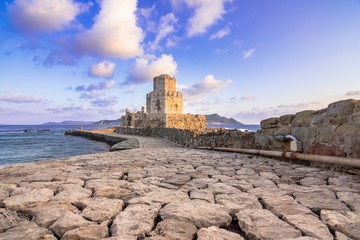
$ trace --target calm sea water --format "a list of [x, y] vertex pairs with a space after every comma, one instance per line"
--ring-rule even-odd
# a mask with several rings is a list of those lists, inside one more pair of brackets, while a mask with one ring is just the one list
[[[33, 125], [0, 125], [0, 165], [4, 165], [34, 161], [58, 158], [68, 157], [109, 151], [110, 146], [106, 143], [85, 139], [87, 138], [64, 135], [66, 130], [78, 130], [80, 126], [55, 126]], [[209, 125], [206, 127], [210, 127], [245, 130], [254, 131], [259, 129], [260, 125], [244, 125], [240, 126], [226, 125]], [[84, 126], [84, 130], [99, 128], [99, 126]]]
[[[85, 138], [65, 135], [64, 134], [66, 130], [78, 130], [80, 126], [55, 126], [33, 125], [28, 126], [22, 125], [11, 126], [9, 125], [0, 125], [0, 165], [6, 165], [10, 164], [49, 159], [75, 156], [109, 151], [110, 146], [107, 143], [89, 140]], [[92, 127], [84, 127], [84, 129], [89, 129]], [[98, 126], [91, 126], [94, 128], [98, 128]], [[24, 133], [25, 130], [29, 132]]]

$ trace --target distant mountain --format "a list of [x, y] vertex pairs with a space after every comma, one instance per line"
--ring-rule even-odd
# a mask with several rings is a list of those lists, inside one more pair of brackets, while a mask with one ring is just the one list
[[239, 122], [233, 118], [228, 118], [221, 116], [217, 114], [211, 114], [209, 115], [204, 115], [206, 118], [206, 122], [207, 124], [218, 125], [244, 125], [244, 123]]
[[103, 120], [96, 122], [92, 123], [92, 125], [107, 125], [116, 126], [121, 124], [121, 118], [114, 120]]
[[93, 122], [85, 121], [65, 121], [61, 122], [48, 122], [41, 124], [44, 125], [88, 125], [93, 124]]

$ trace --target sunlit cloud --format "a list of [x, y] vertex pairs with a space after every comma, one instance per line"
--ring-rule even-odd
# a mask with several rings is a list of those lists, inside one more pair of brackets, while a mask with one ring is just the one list
[[151, 60], [144, 58], [140, 58], [136, 59], [135, 63], [128, 69], [128, 83], [140, 83], [151, 82], [154, 77], [165, 73], [174, 76], [177, 72], [177, 64], [171, 55], [162, 54], [160, 58]]
[[346, 96], [360, 96], [360, 90], [356, 91], [350, 91], [346, 93]]
[[111, 78], [115, 75], [113, 74], [116, 64], [113, 63], [108, 61], [104, 61], [94, 64], [90, 67], [88, 75], [90, 76], [107, 78]]
[[227, 26], [225, 27], [214, 34], [210, 36], [210, 40], [216, 39], [220, 39], [224, 37], [229, 34], [230, 34], [231, 31], [230, 30], [229, 26]]
[[175, 24], [176, 24], [178, 20], [174, 15], [173, 13], [169, 13], [164, 16], [161, 17], [159, 21], [159, 25], [157, 29], [157, 35], [155, 39], [150, 45], [150, 49], [155, 50], [159, 48], [159, 44], [161, 40], [165, 38], [175, 31]]
[[241, 59], [246, 59], [251, 57], [256, 50], [256, 49], [253, 48], [247, 51], [243, 51], [243, 58]]

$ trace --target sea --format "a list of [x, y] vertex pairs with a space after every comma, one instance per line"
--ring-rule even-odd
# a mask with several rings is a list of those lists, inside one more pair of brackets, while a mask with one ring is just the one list
[[[96, 153], [107, 152], [109, 151], [110, 147], [107, 143], [91, 140], [81, 137], [65, 135], [65, 131], [70, 130], [78, 130], [81, 125], [58, 125], [54, 126], [48, 125], [0, 125], [0, 165], [5, 165], [58, 158], [62, 158]], [[229, 125], [207, 125], [207, 127], [211, 127], [231, 129], [236, 129], [244, 131], [255, 131], [261, 128], [259, 125], [243, 125], [239, 126]], [[106, 126], [87, 125], [89, 126], [83, 126], [83, 130], [87, 130], [105, 128]]]

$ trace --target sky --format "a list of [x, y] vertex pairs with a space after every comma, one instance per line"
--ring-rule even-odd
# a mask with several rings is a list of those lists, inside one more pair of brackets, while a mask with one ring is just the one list
[[316, 110], [327, 107], [329, 103], [349, 98], [360, 99], [360, 0], [137, 0], [2, 0], [0, 4], [0, 124], [39, 124], [52, 121], [58, 122], [66, 120], [97, 121], [104, 119], [119, 119], [127, 108], [138, 111], [146, 102], [146, 93], [152, 91], [153, 77], [166, 73], [176, 78], [178, 91], [182, 92], [184, 97], [184, 113], [201, 114], [217, 113], [223, 116], [232, 117], [246, 124], [258, 124], [263, 119], [306, 110]]

